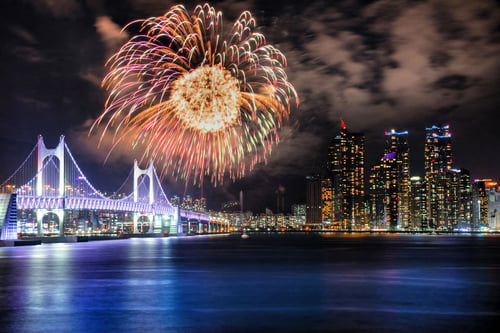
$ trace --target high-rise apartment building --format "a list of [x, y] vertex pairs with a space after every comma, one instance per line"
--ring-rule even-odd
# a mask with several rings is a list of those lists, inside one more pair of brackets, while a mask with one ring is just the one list
[[497, 182], [491, 181], [489, 183], [490, 186], [487, 186], [488, 202], [488, 227], [492, 230], [496, 231], [500, 231], [500, 190]]
[[201, 199], [194, 199], [192, 209], [196, 211], [200, 211], [202, 212], [206, 211], [206, 199], [202, 197]]
[[313, 228], [322, 228], [322, 203], [321, 182], [321, 178], [318, 176], [306, 176], [306, 207], [305, 211], [306, 219], [306, 227]]
[[471, 229], [472, 209], [472, 196], [469, 170], [465, 169], [450, 169], [447, 173], [447, 180], [445, 188], [445, 210], [442, 215], [444, 222], [444, 227], [448, 229]]
[[370, 195], [370, 223], [372, 227], [381, 228], [386, 228], [394, 230], [397, 228], [398, 218], [398, 162], [396, 158], [397, 152], [393, 151], [384, 155], [378, 164], [372, 167], [369, 179]]
[[388, 228], [387, 224], [386, 213], [386, 204], [385, 200], [387, 192], [386, 189], [386, 184], [383, 176], [385, 172], [383, 163], [382, 162], [373, 166], [370, 171], [369, 176], [369, 194], [370, 198], [369, 203], [369, 221], [371, 229], [384, 229]]
[[344, 229], [358, 229], [366, 226], [364, 177], [365, 147], [365, 136], [361, 133], [353, 133], [348, 130], [344, 122], [341, 120], [341, 133], [334, 138], [329, 148], [327, 166], [334, 188], [334, 213], [335, 217]]
[[426, 185], [425, 196], [428, 222], [430, 228], [446, 228], [448, 223], [447, 214], [447, 203], [446, 196], [448, 179], [449, 177], [448, 172], [451, 168], [452, 163], [451, 134], [449, 125], [439, 126], [433, 126], [426, 129], [426, 138], [424, 156], [425, 178], [425, 187]]
[[180, 206], [180, 200], [179, 196], [175, 195], [170, 199], [171, 204], [174, 206]]
[[400, 132], [392, 130], [385, 132], [386, 140], [386, 145], [383, 156], [378, 164], [372, 167], [370, 177], [370, 198], [371, 224], [380, 227], [388, 228], [392, 230], [406, 228], [409, 226], [410, 193], [410, 173], [409, 150], [407, 137], [408, 131]]
[[206, 211], [207, 209], [207, 203], [206, 198], [202, 197], [200, 200], [200, 205], [201, 211]]
[[396, 177], [397, 187], [397, 195], [396, 199], [397, 203], [397, 227], [402, 228], [407, 228], [409, 224], [410, 188], [410, 150], [408, 144], [408, 132], [404, 131], [398, 132], [393, 129], [393, 130], [385, 132], [386, 142], [385, 155], [394, 153], [394, 167], [396, 168], [394, 176]]
[[410, 178], [410, 198], [409, 219], [409, 223], [408, 228], [411, 230], [418, 230], [427, 229], [427, 225], [425, 223], [425, 203], [424, 199], [425, 195], [425, 188], [421, 179], [418, 175]]
[[184, 196], [181, 204], [181, 208], [189, 210], [192, 210], [193, 208], [193, 198], [188, 194]]
[[481, 180], [475, 179], [472, 185], [472, 211], [473, 209], [472, 224], [473, 228], [478, 229], [489, 226], [488, 221], [488, 185], [491, 179], [483, 179]]
[[334, 211], [333, 207], [334, 201], [334, 191], [332, 179], [328, 178], [324, 178], [326, 179], [322, 179], [321, 184], [322, 206], [322, 221], [331, 225], [335, 222], [334, 215]]

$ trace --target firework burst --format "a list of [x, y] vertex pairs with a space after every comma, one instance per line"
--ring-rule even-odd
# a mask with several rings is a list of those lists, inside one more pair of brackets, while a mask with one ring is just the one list
[[133, 141], [132, 146], [145, 145], [144, 158], [153, 159], [162, 166], [162, 174], [169, 173], [186, 181], [203, 182], [204, 176], [210, 175], [213, 184], [222, 183], [226, 175], [232, 179], [241, 178], [259, 162], [266, 162], [274, 144], [279, 141], [278, 131], [283, 121], [288, 118], [292, 100], [298, 105], [298, 98], [293, 86], [289, 83], [285, 72], [286, 60], [283, 54], [272, 45], [267, 44], [263, 35], [254, 31], [256, 21], [248, 11], [243, 12], [227, 34], [223, 31], [222, 14], [207, 4], [196, 7], [191, 15], [182, 5], [174, 6], [162, 16], [131, 22], [126, 28], [132, 24], [140, 24], [140, 34], [133, 37], [107, 62], [110, 71], [103, 81], [103, 86], [110, 91], [103, 114], [97, 119], [91, 130], [103, 125], [101, 141], [107, 131], [114, 134], [114, 146], [127, 139]]

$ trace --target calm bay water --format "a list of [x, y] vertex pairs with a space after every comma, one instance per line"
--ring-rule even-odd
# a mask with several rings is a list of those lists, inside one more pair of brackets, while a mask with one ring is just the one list
[[121, 240], [66, 244], [49, 244], [40, 246], [0, 248], [0, 331], [11, 332], [426, 332], [496, 332], [500, 321], [500, 235], [417, 235], [303, 234], [252, 234], [245, 240], [238, 235], [201, 236]]

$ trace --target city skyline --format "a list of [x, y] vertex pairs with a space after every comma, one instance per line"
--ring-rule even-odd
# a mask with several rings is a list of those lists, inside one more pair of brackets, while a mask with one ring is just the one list
[[[270, 43], [278, 45], [288, 59], [287, 75], [297, 89], [301, 103], [280, 132], [281, 142], [275, 148], [267, 164], [259, 164], [256, 170], [235, 183], [228, 180], [216, 189], [206, 185], [202, 190], [210, 208], [219, 208], [222, 202], [238, 200], [240, 190], [245, 191], [245, 209], [261, 212], [268, 208], [276, 210], [276, 188], [284, 186], [286, 212], [292, 204], [304, 202], [305, 176], [319, 171], [326, 160], [327, 147], [340, 128], [340, 117], [353, 131], [366, 133], [366, 169], [375, 164], [383, 152], [385, 130], [408, 130], [412, 176], [424, 176], [424, 157], [425, 127], [449, 123], [453, 134], [453, 167], [470, 169], [472, 178], [499, 178], [500, 157], [495, 152], [500, 142], [500, 137], [495, 134], [500, 96], [498, 74], [500, 54], [499, 30], [495, 24], [500, 16], [498, 1], [464, 4], [458, 1], [446, 1], [441, 5], [431, 1], [349, 1], [332, 4], [326, 1], [299, 2], [293, 6], [279, 0], [271, 4], [260, 1], [211, 1], [230, 22], [240, 10], [250, 9]], [[49, 147], [55, 146], [60, 135], [65, 135], [86, 174], [102, 191], [115, 191], [127, 176], [136, 155], [120, 150], [105, 163], [106, 149], [97, 149], [96, 138], [88, 135], [88, 127], [103, 109], [105, 94], [99, 83], [105, 74], [104, 62], [130, 35], [119, 30], [131, 20], [161, 15], [178, 2], [166, 1], [131, 1], [118, 7], [95, 1], [84, 3], [72, 2], [28, 1], [23, 3], [6, 2], [2, 17], [7, 35], [4, 40], [6, 51], [2, 55], [1, 106], [3, 116], [0, 152], [3, 163], [0, 173], [2, 182], [12, 173], [34, 146], [38, 133], [44, 136]], [[185, 194], [184, 183], [167, 177], [164, 183], [169, 196]], [[185, 193], [200, 198], [200, 189], [189, 187]], [[192, 9], [195, 2], [185, 1], [186, 8]]]

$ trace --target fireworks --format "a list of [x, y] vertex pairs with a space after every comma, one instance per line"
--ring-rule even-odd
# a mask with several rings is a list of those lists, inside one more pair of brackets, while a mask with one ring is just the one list
[[267, 44], [263, 35], [254, 31], [256, 21], [248, 11], [243, 12], [230, 31], [223, 31], [222, 14], [207, 4], [196, 7], [191, 15], [182, 5], [174, 6], [162, 16], [132, 22], [127, 26], [140, 24], [139, 34], [131, 38], [108, 62], [110, 71], [103, 81], [103, 86], [110, 91], [103, 114], [94, 123], [92, 130], [103, 124], [102, 139], [106, 132], [112, 132], [116, 143], [130, 139], [133, 146], [145, 145], [144, 157], [162, 164], [162, 174], [169, 173], [186, 181], [203, 182], [204, 176], [210, 175], [213, 184], [222, 183], [226, 175], [234, 180], [243, 177], [247, 170], [252, 170], [256, 163], [266, 162], [274, 144], [279, 141], [278, 130], [283, 122], [289, 115], [291, 102], [298, 104], [297, 96], [285, 73], [286, 59], [280, 51], [271, 45]]

